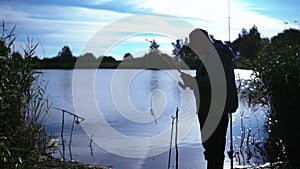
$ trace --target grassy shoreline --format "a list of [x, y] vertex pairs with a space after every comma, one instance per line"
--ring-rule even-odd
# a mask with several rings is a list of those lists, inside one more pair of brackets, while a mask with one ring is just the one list
[[20, 164], [14, 164], [13, 167], [11, 163], [10, 163], [6, 165], [5, 164], [4, 162], [1, 168], [6, 169], [16, 168], [25, 169], [31, 168], [38, 169], [66, 169], [64, 168], [73, 169], [111, 169], [112, 167], [113, 166], [94, 165], [89, 164], [85, 164], [75, 161], [62, 161], [59, 159], [54, 158], [49, 156], [40, 156], [36, 158], [29, 158]]

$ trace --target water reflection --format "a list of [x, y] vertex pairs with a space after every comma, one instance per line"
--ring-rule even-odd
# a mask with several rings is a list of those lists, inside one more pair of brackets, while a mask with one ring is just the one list
[[[47, 90], [49, 98], [53, 105], [70, 111], [75, 113], [74, 103], [80, 102], [84, 102], [82, 110], [85, 110], [84, 117], [88, 119], [85, 124], [95, 128], [97, 126], [94, 133], [86, 134], [82, 127], [78, 126], [74, 129], [72, 145], [72, 155], [66, 154], [66, 159], [74, 159], [86, 163], [93, 164], [112, 165], [116, 168], [130, 168], [134, 169], [143, 168], [167, 168], [171, 121], [177, 106], [180, 110], [180, 118], [181, 124], [179, 133], [188, 128], [192, 124], [184, 123], [185, 118], [196, 118], [193, 94], [188, 90], [182, 90], [177, 84], [177, 80], [180, 79], [176, 71], [138, 70], [140, 71], [132, 70], [121, 71], [116, 75], [115, 70], [106, 69], [108, 70], [98, 70], [94, 78], [95, 82], [94, 96], [89, 95], [85, 93], [84, 79], [82, 85], [82, 93], [75, 98], [72, 92], [72, 82], [73, 70], [45, 70], [45, 77], [49, 82]], [[166, 145], [160, 148], [161, 144], [147, 144], [146, 150], [140, 149], [136, 146], [128, 144], [124, 144], [118, 140], [106, 140], [113, 144], [120, 145], [120, 147], [115, 147], [121, 151], [133, 151], [139, 154], [141, 158], [131, 158], [123, 157], [107, 152], [104, 147], [100, 148], [96, 143], [96, 136], [94, 135], [102, 126], [99, 122], [98, 117], [92, 113], [97, 113], [100, 109], [106, 122], [115, 130], [129, 137], [140, 138], [157, 136], [165, 132], [165, 139]], [[247, 134], [242, 138], [241, 129], [244, 128], [244, 133], [249, 133], [251, 127], [251, 138], [264, 137], [256, 132], [263, 125], [264, 119], [263, 113], [260, 108], [248, 108], [247, 104], [242, 103], [237, 111], [233, 116], [234, 140], [235, 150], [238, 151], [242, 142], [246, 146]], [[188, 135], [179, 142], [179, 168], [205, 168], [206, 163], [203, 157], [203, 149], [200, 143], [199, 125], [197, 121], [189, 131]], [[61, 113], [53, 109], [48, 121], [48, 131], [53, 133], [58, 139], [60, 131]], [[66, 116], [65, 122], [66, 124], [65, 131], [71, 131], [72, 117]], [[163, 153], [150, 157], [142, 158], [146, 155], [162, 148], [166, 149]], [[144, 118], [144, 122], [128, 119], [128, 113], [132, 113], [133, 118], [139, 116]], [[95, 100], [99, 106], [94, 110], [91, 105], [91, 100]], [[81, 70], [83, 76], [89, 74], [91, 70]], [[128, 108], [124, 102], [128, 101], [133, 107]], [[65, 132], [65, 138], [70, 138], [70, 132]], [[225, 165], [229, 165], [229, 160], [226, 156]], [[243, 114], [243, 126], [241, 123], [241, 114]], [[126, 82], [131, 82], [126, 86], [122, 85]], [[115, 106], [119, 102], [124, 104]], [[59, 152], [55, 156], [60, 158]], [[100, 130], [107, 131], [105, 127]], [[170, 160], [175, 163], [175, 158]], [[103, 137], [102, 140], [110, 139]], [[128, 94], [123, 92], [128, 90]]]

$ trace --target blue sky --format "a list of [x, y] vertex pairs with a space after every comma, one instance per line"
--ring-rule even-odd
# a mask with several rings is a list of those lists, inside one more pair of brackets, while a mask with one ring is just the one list
[[[40, 58], [56, 56], [64, 45], [68, 45], [71, 49], [74, 55], [78, 56], [84, 52], [84, 47], [91, 38], [104, 27], [129, 16], [147, 13], [168, 15], [176, 17], [185, 21], [196, 27], [204, 28], [218, 39], [225, 41], [229, 39], [228, 32], [228, 0], [134, 0], [128, 1], [106, 0], [91, 0], [87, 1], [63, 0], [56, 1], [50, 0], [0, 0], [0, 19], [5, 21], [7, 28], [11, 28], [16, 23], [17, 47], [24, 45], [27, 37], [32, 38], [35, 42], [40, 44], [37, 53]], [[248, 30], [255, 24], [263, 37], [271, 37], [288, 28], [300, 28], [300, 0], [230, 0], [230, 11], [231, 41], [237, 38], [243, 27]], [[165, 34], [153, 33], [132, 35], [115, 44], [110, 50], [103, 53], [94, 53], [95, 56], [106, 55], [111, 55], [120, 61], [125, 53], [129, 52], [135, 55], [141, 55], [149, 49], [149, 43], [144, 39], [154, 39], [161, 45], [160, 49], [170, 54], [173, 48], [171, 44], [177, 37], [171, 37]], [[127, 29], [141, 25], [145, 27], [152, 21], [133, 21]], [[120, 34], [124, 34], [124, 28], [120, 28], [113, 31], [116, 36]], [[180, 27], [179, 22], [175, 21], [168, 26], [176, 27]], [[187, 33], [178, 38], [189, 37]]]

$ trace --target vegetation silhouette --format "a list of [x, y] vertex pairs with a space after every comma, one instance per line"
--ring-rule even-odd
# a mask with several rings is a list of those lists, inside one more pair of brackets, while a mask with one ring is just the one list
[[0, 165], [4, 168], [16, 168], [32, 161], [36, 160], [41, 156], [46, 154], [46, 138], [45, 119], [49, 111], [49, 106], [47, 98], [45, 95], [45, 83], [40, 78], [42, 74], [34, 69], [35, 62], [34, 61], [35, 51], [38, 45], [28, 38], [22, 54], [14, 50], [14, 43], [16, 38], [16, 34], [14, 34], [15, 26], [9, 31], [6, 28], [3, 20], [2, 26], [2, 32], [0, 36], [0, 70], [1, 74], [0, 79], [0, 156]]
[[299, 126], [299, 120], [297, 114], [299, 113], [300, 87], [300, 35], [300, 31], [296, 29], [289, 29], [271, 38], [270, 41], [262, 40], [259, 43], [260, 48], [256, 57], [251, 59], [246, 59], [246, 66], [252, 69], [256, 78], [252, 80], [253, 87], [249, 88], [249, 101], [252, 105], [259, 104], [265, 105], [269, 107], [269, 111], [266, 113], [267, 117], [266, 126], [268, 133], [268, 137], [263, 144], [262, 153], [267, 159], [266, 160], [272, 164], [279, 162], [284, 162], [286, 165], [282, 168], [300, 168], [300, 153], [298, 152], [300, 139]]

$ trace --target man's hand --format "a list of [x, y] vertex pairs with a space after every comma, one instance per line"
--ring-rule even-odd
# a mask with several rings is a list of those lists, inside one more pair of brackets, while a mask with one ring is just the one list
[[179, 84], [184, 90], [186, 87], [190, 87], [191, 89], [192, 86], [192, 82], [193, 84], [194, 77], [193, 77], [190, 75], [182, 72], [180, 76], [183, 81], [183, 85], [180, 81]]

